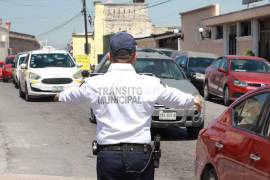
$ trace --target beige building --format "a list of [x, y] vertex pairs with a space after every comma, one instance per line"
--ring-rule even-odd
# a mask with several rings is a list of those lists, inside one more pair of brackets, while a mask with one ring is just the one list
[[94, 59], [97, 64], [98, 57], [101, 57], [108, 49], [108, 43], [110, 38], [112, 34], [117, 33], [115, 32], [125, 31], [131, 34], [136, 38], [150, 36], [152, 32], [152, 24], [150, 18], [148, 14], [148, 9], [146, 4], [142, 2], [134, 3], [125, 3], [121, 4], [109, 3], [103, 3], [100, 1], [95, 1], [94, 4], [95, 9], [94, 32], [94, 53], [95, 57]]
[[2, 20], [0, 18], [1, 23], [0, 21], [0, 61], [4, 61], [6, 56], [8, 55], [9, 43], [9, 29], [6, 24], [2, 24]]
[[254, 54], [265, 58], [270, 59], [270, 3], [265, 5], [246, 9], [225, 14], [220, 15], [219, 10], [219, 5], [212, 5], [186, 12], [180, 13], [182, 21], [182, 31], [184, 35], [184, 40], [181, 41], [181, 46], [183, 50], [188, 50], [204, 52], [210, 52], [219, 55], [235, 54], [240, 55], [244, 55], [248, 50], [252, 50]]

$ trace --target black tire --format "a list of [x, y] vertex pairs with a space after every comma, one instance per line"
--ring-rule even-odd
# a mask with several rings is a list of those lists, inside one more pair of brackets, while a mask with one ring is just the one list
[[206, 82], [204, 86], [204, 92], [203, 90], [204, 95], [204, 99], [207, 100], [211, 100], [212, 96], [213, 95], [209, 94], [209, 90], [207, 82]]
[[24, 96], [26, 95], [22, 92], [20, 84], [18, 84], [19, 92], [19, 96], [22, 98], [26, 97]]
[[9, 81], [5, 78], [3, 78], [3, 82], [7, 83]]
[[28, 92], [27, 84], [25, 84], [25, 100], [27, 101], [31, 101], [32, 99]]
[[205, 170], [202, 176], [202, 180], [218, 180], [217, 174], [215, 170], [213, 169], [215, 168], [209, 168]]
[[196, 127], [186, 127], [188, 137], [192, 139], [197, 139], [199, 134], [200, 130], [203, 129], [204, 125], [204, 121], [200, 126]]
[[94, 114], [92, 109], [90, 109], [90, 113], [89, 120], [91, 123], [96, 124], [96, 118]]
[[224, 89], [224, 104], [225, 106], [229, 106], [231, 102], [230, 97], [230, 93], [228, 88], [227, 85]]

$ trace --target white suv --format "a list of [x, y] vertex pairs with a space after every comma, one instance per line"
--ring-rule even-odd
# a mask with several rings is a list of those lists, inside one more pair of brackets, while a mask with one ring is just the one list
[[76, 63], [69, 53], [65, 51], [61, 50], [56, 50], [50, 47], [39, 50], [31, 51], [27, 55], [24, 61], [20, 66], [19, 75], [19, 93], [20, 97], [24, 97], [28, 101], [35, 97], [46, 96], [52, 96], [66, 88], [80, 84], [82, 80], [81, 70], [79, 69], [82, 65]]

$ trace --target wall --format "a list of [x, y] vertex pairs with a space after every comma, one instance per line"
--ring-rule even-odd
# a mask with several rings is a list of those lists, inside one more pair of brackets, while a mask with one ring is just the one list
[[203, 19], [214, 16], [219, 15], [219, 6], [217, 5], [213, 5], [203, 8], [202, 8], [181, 14], [182, 24], [182, 32], [184, 35], [184, 40], [181, 40], [181, 49], [185, 51], [191, 51], [206, 52], [213, 53], [219, 55], [223, 55], [223, 40], [219, 40], [205, 39], [203, 41], [198, 30], [201, 26], [202, 28], [207, 29], [202, 23], [202, 19]]
[[[84, 35], [79, 35], [73, 34], [72, 37], [73, 54], [73, 57], [76, 57], [78, 55], [84, 55], [85, 53], [84, 51], [85, 37]], [[94, 43], [93, 36], [92, 34], [88, 36], [88, 42], [90, 45], [90, 53], [89, 51], [90, 63], [93, 64], [94, 64], [94, 60], [93, 62], [94, 56]]]
[[8, 48], [9, 42], [9, 31], [4, 27], [0, 25], [0, 61], [4, 61], [6, 56], [8, 55], [8, 50], [9, 46]]
[[247, 50], [252, 50], [252, 38], [249, 36], [245, 37], [238, 37], [237, 40], [237, 54], [240, 55], [245, 55]]

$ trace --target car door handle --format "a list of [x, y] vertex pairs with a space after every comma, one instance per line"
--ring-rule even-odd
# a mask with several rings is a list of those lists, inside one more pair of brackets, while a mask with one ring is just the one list
[[255, 154], [250, 154], [249, 158], [254, 161], [259, 161], [261, 159], [260, 156], [259, 156]]
[[218, 150], [219, 148], [219, 150], [224, 148], [224, 145], [220, 142], [216, 142], [215, 145]]

